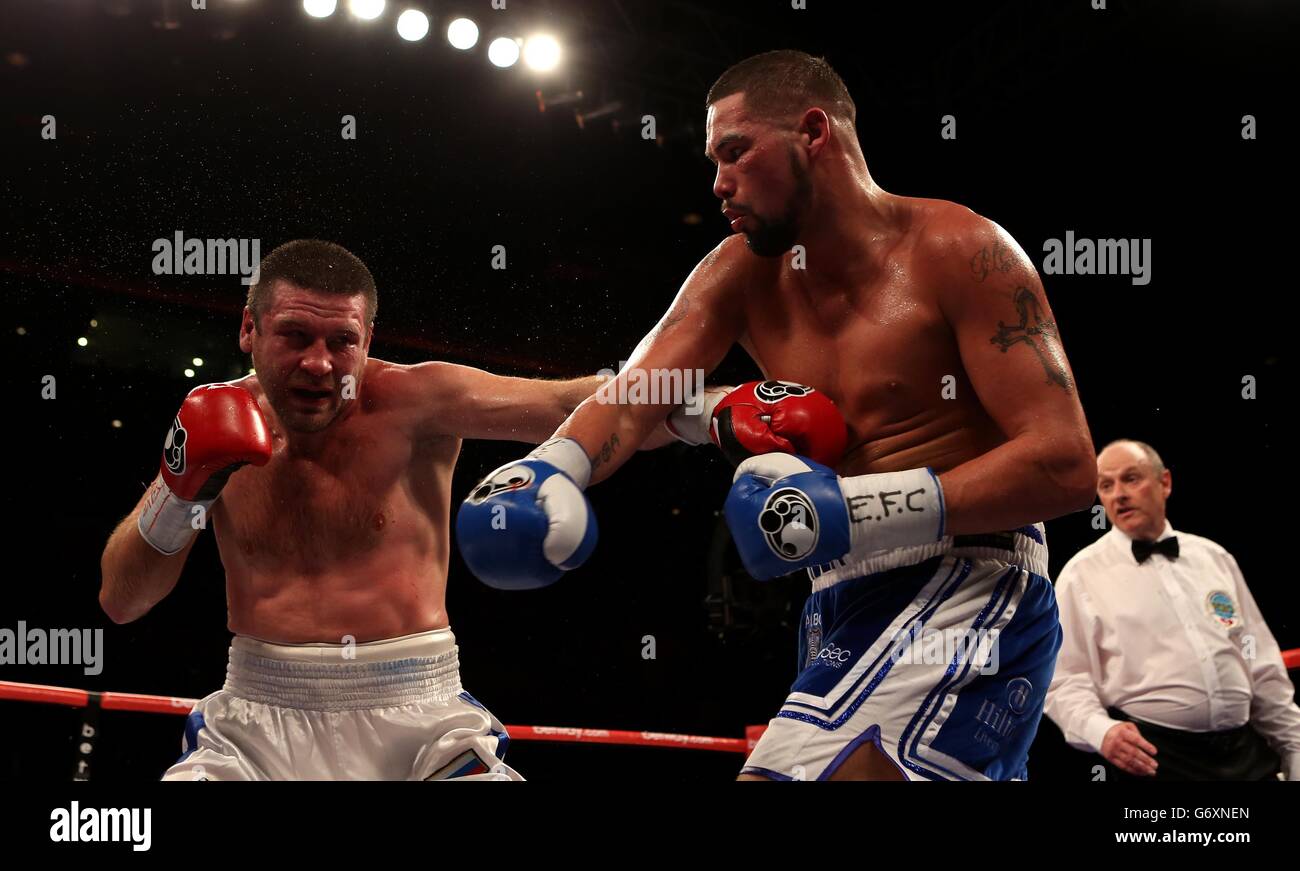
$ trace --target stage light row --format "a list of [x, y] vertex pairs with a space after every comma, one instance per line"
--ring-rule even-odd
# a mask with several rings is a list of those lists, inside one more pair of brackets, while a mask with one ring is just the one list
[[[487, 55], [490, 63], [502, 68], [513, 67], [522, 57], [526, 66], [533, 70], [543, 72], [555, 69], [560, 61], [561, 49], [557, 40], [548, 34], [536, 34], [526, 39], [505, 37], [496, 38], [488, 44]], [[475, 46], [479, 39], [479, 27], [472, 19], [461, 17], [450, 21], [446, 31], [446, 37], [450, 45], [459, 50], [467, 50]], [[428, 34], [430, 27], [429, 19], [424, 13], [414, 9], [407, 9], [398, 16], [395, 27], [400, 37], [409, 41], [420, 41]], [[346, 0], [350, 15], [365, 21], [375, 20], [385, 12], [386, 0]], [[337, 0], [303, 0], [303, 9], [310, 16], [320, 18], [330, 17], [337, 10]]]

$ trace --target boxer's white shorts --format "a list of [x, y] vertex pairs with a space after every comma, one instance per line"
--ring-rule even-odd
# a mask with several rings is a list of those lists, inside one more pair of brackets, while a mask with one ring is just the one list
[[189, 716], [182, 745], [183, 755], [165, 774], [163, 780], [378, 780], [523, 779], [502, 761], [508, 740], [505, 729], [490, 712], [460, 688], [456, 642], [449, 628], [363, 644], [274, 644], [243, 636], [233, 639], [225, 687], [199, 701]]

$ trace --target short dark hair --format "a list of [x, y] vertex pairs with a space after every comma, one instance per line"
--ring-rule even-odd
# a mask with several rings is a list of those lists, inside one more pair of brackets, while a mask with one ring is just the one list
[[370, 330], [377, 312], [377, 291], [372, 274], [361, 260], [342, 246], [324, 240], [300, 239], [281, 244], [262, 259], [258, 269], [258, 280], [249, 289], [247, 303], [259, 330], [261, 315], [270, 307], [275, 281], [283, 280], [298, 287], [322, 293], [348, 296], [363, 295], [365, 299], [365, 328]]
[[732, 94], [743, 93], [747, 109], [763, 118], [784, 117], [817, 105], [829, 114], [854, 124], [856, 120], [856, 107], [843, 81], [826, 60], [795, 50], [775, 50], [752, 56], [732, 66], [721, 75], [709, 90], [705, 108]]

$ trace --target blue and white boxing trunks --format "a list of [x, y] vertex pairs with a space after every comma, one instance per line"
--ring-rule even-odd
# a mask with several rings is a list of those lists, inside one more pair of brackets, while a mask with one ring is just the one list
[[233, 638], [225, 688], [200, 700], [188, 717], [180, 760], [165, 772], [164, 780], [517, 780], [523, 779], [502, 761], [508, 740], [505, 729], [491, 713], [460, 687], [456, 641], [449, 628], [360, 644], [275, 644], [243, 636]]
[[934, 544], [882, 552], [860, 562], [812, 569], [813, 591], [805, 606], [799, 649], [799, 673], [782, 708], [756, 744], [742, 771], [781, 780], [828, 780], [852, 753], [869, 741], [909, 780], [1025, 780], [1027, 753], [1038, 726], [1062, 637], [1052, 585], [1047, 578], [1047, 551], [1042, 524], [1005, 533], [947, 538]]

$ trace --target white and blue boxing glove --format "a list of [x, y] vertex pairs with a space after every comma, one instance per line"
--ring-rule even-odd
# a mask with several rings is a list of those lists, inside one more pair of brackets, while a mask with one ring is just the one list
[[596, 547], [597, 531], [595, 516], [583, 492], [590, 478], [592, 464], [581, 447], [574, 439], [560, 438], [545, 443], [523, 459], [500, 467], [475, 486], [457, 514], [456, 530], [459, 549], [472, 572], [486, 585], [499, 589], [534, 589], [550, 585], [568, 571], [582, 565]]
[[725, 506], [725, 516], [747, 572], [756, 579], [769, 580], [805, 568], [883, 550], [941, 541], [945, 524], [942, 492], [936, 475], [928, 468], [841, 478], [832, 469], [800, 456], [773, 452], [743, 461], [737, 468]]

